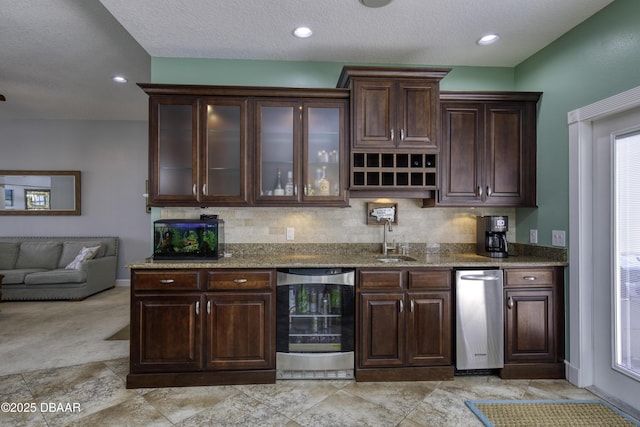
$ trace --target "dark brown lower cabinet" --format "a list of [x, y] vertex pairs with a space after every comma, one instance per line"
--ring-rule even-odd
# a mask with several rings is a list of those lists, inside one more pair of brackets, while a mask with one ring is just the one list
[[212, 270], [132, 270], [130, 373], [127, 377], [127, 388], [259, 383], [275, 383], [275, 270]]
[[186, 371], [194, 371], [200, 369], [202, 364], [201, 349], [201, 325], [199, 309], [201, 305], [202, 297], [197, 294], [179, 295], [152, 295], [134, 298], [135, 307], [131, 310], [137, 314], [132, 318], [131, 329], [131, 339], [135, 344], [135, 351], [131, 352], [130, 358], [132, 371], [141, 372]]
[[243, 294], [231, 293], [207, 294], [207, 304], [208, 311], [206, 332], [208, 348], [206, 352], [207, 356], [206, 367], [212, 369], [271, 369], [274, 364], [269, 338], [273, 333], [270, 329], [271, 322], [275, 315], [271, 309], [272, 294], [268, 293], [252, 293]]
[[548, 378], [565, 378], [564, 353], [564, 338], [563, 267], [558, 267], [531, 269], [505, 269], [504, 303], [505, 317], [505, 364], [499, 375], [503, 378], [515, 379]]
[[451, 352], [451, 313], [451, 293], [447, 291], [434, 292], [408, 292], [409, 302], [409, 312], [407, 325], [407, 364], [413, 366], [427, 366], [448, 365], [452, 363]]
[[358, 271], [357, 337], [356, 360], [356, 381], [452, 380], [454, 371], [451, 354], [451, 269], [363, 269]]
[[405, 357], [405, 317], [401, 309], [404, 299], [404, 293], [360, 293], [360, 320], [359, 337], [360, 349], [359, 368], [374, 367], [384, 367], [403, 366]]

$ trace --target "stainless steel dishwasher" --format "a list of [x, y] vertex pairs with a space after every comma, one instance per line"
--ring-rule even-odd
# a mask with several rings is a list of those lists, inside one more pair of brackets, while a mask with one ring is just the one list
[[460, 371], [496, 369], [504, 367], [504, 329], [503, 294], [503, 270], [456, 270], [456, 369]]

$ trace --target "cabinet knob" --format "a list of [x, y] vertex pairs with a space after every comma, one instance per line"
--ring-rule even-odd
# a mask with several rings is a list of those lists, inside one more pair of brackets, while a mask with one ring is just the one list
[[207, 302], [207, 314], [210, 314], [211, 312], [211, 302], [209, 299]]
[[512, 297], [509, 297], [507, 301], [507, 307], [510, 309], [512, 309], [514, 304], [513, 301]]
[[192, 193], [195, 197], [196, 195], [197, 187], [198, 186], [194, 183], [192, 187]]
[[414, 299], [411, 299], [410, 304], [410, 312], [413, 313], [414, 311]]
[[404, 141], [405, 138], [404, 133], [404, 129], [401, 129], [400, 134], [401, 132], [401, 138], [400, 136], [401, 141]]
[[394, 138], [394, 131], [395, 130], [391, 129], [390, 134], [390, 138], [393, 142]]
[[160, 280], [160, 283], [165, 284], [171, 284], [175, 282], [175, 280], [173, 279], [164, 279]]
[[196, 302], [195, 307], [195, 311], [196, 315], [199, 315], [200, 313], [200, 303], [198, 302]]
[[487, 186], [487, 197], [491, 197], [492, 193], [492, 188], [489, 186]]
[[207, 195], [207, 186], [208, 185], [204, 184], [202, 186], [202, 193], [203, 195]]
[[478, 186], [477, 192], [477, 196], [480, 197], [482, 196], [483, 192], [482, 186]]
[[402, 313], [403, 313], [404, 309], [404, 304], [402, 300], [400, 300], [399, 303], [399, 312]]

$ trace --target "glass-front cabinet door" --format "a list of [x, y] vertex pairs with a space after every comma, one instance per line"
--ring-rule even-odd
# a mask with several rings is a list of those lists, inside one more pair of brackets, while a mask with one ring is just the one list
[[197, 162], [197, 99], [193, 97], [152, 97], [150, 101], [150, 137], [151, 145], [149, 179], [149, 204], [183, 203], [196, 202], [197, 198], [195, 186], [197, 179], [197, 169], [193, 167]]
[[256, 126], [257, 132], [257, 145], [259, 160], [257, 164], [257, 170], [258, 184], [256, 188], [256, 200], [275, 201], [297, 201], [299, 189], [298, 190], [299, 173], [296, 169], [298, 163], [293, 161], [297, 154], [298, 144], [295, 143], [298, 138], [300, 123], [300, 110], [297, 102], [271, 101], [258, 101], [256, 110], [257, 120]]
[[247, 98], [202, 98], [187, 96], [151, 97], [151, 112], [150, 127], [151, 139], [149, 204], [160, 206], [198, 206], [204, 204], [242, 205], [248, 203], [247, 178]]
[[346, 101], [293, 101], [260, 101], [256, 102], [257, 164], [258, 176], [255, 199], [258, 203], [271, 204], [310, 204], [347, 205], [345, 171], [343, 161], [345, 154]]
[[246, 132], [247, 99], [236, 99], [210, 98], [203, 100], [204, 125], [203, 149], [200, 158], [200, 177], [199, 184], [200, 200], [208, 202], [224, 202], [228, 204], [238, 203], [242, 204], [247, 202], [247, 178], [246, 174], [247, 156]]

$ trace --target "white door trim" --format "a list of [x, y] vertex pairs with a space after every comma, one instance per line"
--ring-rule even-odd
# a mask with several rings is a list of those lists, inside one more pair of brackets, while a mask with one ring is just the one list
[[569, 112], [568, 116], [569, 134], [569, 249], [569, 358], [566, 362], [566, 376], [570, 382], [580, 387], [592, 386], [594, 375], [592, 310], [593, 304], [593, 218], [592, 214], [593, 204], [592, 180], [593, 176], [592, 149], [592, 122], [614, 114], [640, 106], [640, 86]]

